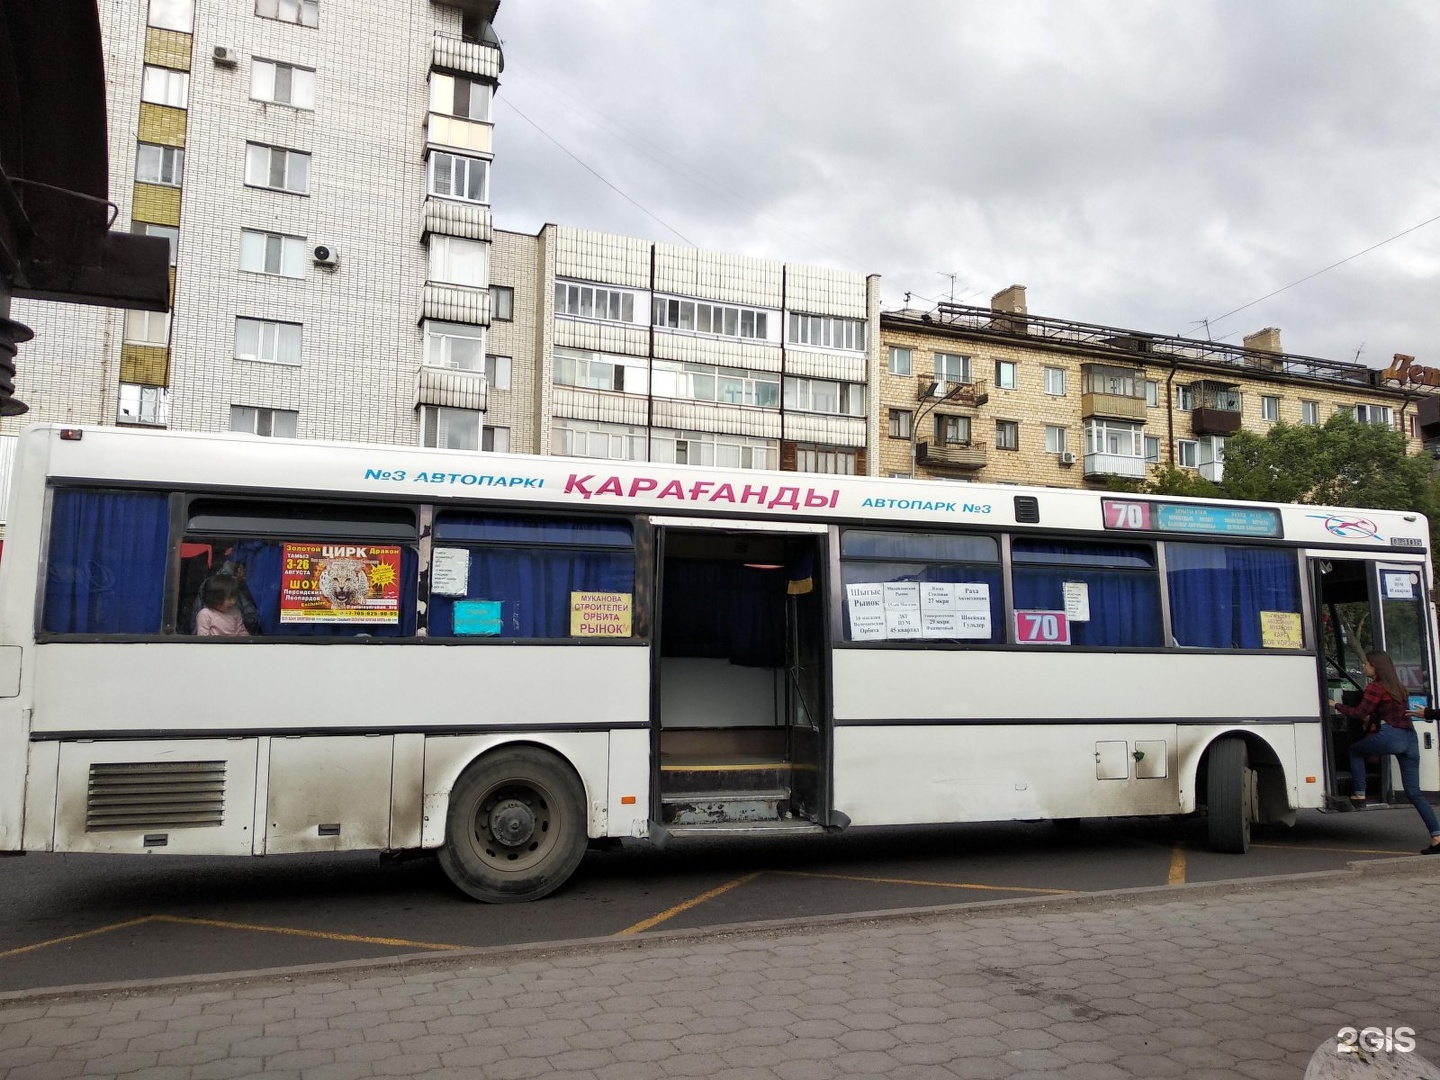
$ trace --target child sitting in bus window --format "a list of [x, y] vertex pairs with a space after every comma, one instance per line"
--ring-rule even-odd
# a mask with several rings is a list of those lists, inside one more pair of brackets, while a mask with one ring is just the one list
[[239, 584], [233, 575], [217, 574], [206, 581], [202, 593], [204, 606], [196, 615], [196, 635], [201, 636], [249, 636], [239, 605]]

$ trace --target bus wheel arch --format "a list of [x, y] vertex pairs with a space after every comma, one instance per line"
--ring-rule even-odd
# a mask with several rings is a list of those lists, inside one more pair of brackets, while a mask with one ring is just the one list
[[451, 789], [439, 861], [450, 881], [472, 898], [491, 903], [512, 903], [539, 899], [558, 889], [571, 875], [584, 856], [588, 843], [585, 787], [578, 773], [562, 756], [539, 744], [509, 744], [481, 755], [464, 768]]
[[1227, 853], [1244, 854], [1250, 846], [1252, 825], [1278, 822], [1293, 823], [1294, 813], [1290, 803], [1284, 767], [1274, 748], [1262, 737], [1252, 732], [1234, 731], [1218, 736], [1206, 747], [1196, 778], [1196, 790], [1204, 796], [1207, 812], [1208, 839], [1213, 850]]

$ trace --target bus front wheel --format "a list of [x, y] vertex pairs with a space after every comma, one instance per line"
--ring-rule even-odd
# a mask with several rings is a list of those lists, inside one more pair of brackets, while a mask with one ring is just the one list
[[440, 864], [453, 883], [472, 898], [491, 903], [522, 902], [542, 898], [561, 886], [578, 866], [587, 848], [583, 785], [567, 765], [543, 750], [526, 746], [481, 759], [464, 771], [451, 792], [445, 842], [440, 851]]
[[1249, 765], [1247, 746], [1242, 738], [1231, 736], [1217, 740], [1209, 752], [1207, 788], [1208, 833], [1211, 848], [1217, 852], [1242, 854], [1248, 851], [1251, 838], [1251, 824], [1254, 817], [1254, 774]]

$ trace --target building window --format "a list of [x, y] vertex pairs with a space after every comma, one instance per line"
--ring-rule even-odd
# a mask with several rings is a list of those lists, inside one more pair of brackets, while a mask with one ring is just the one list
[[183, 179], [184, 150], [176, 147], [168, 147], [142, 143], [137, 146], [136, 171], [136, 180], [140, 182], [180, 186]]
[[471, 120], [488, 122], [490, 118], [490, 108], [492, 88], [489, 84], [450, 75], [435, 73], [430, 76], [430, 112]]
[[995, 384], [998, 389], [1016, 389], [1016, 363], [1009, 361], [995, 361]]
[[486, 328], [476, 325], [445, 322], [429, 320], [424, 323], [426, 343], [425, 363], [430, 366], [469, 371], [481, 371], [484, 365]]
[[556, 348], [554, 352], [553, 380], [556, 385], [638, 394], [648, 393], [647, 371], [643, 360], [595, 352]]
[[670, 431], [658, 429], [651, 434], [651, 460], [655, 462], [715, 466], [727, 468], [756, 469], [774, 468], [778, 463], [777, 446], [768, 440], [749, 438], [743, 436], [690, 431]]
[[510, 450], [510, 429], [505, 427], [494, 427], [488, 426], [483, 429], [481, 439], [481, 451], [507, 454]]
[[805, 378], [787, 377], [784, 382], [784, 403], [786, 408], [802, 411], [840, 415], [862, 416], [864, 412], [864, 385]]
[[866, 349], [866, 324], [864, 320], [789, 313], [787, 342], [795, 344], [862, 352]]
[[[777, 408], [780, 403], [780, 383], [779, 374], [675, 361], [655, 360], [650, 391], [657, 397], [714, 402], [727, 405]], [[626, 384], [634, 392], [643, 392], [645, 371], [632, 369], [628, 374], [636, 380]]]
[[488, 288], [488, 243], [456, 237], [431, 234], [429, 241], [429, 280], [478, 288]]
[[303, 277], [306, 248], [305, 238], [241, 229], [240, 266], [241, 271], [295, 278]]
[[797, 472], [843, 475], [855, 475], [857, 468], [857, 455], [855, 451], [841, 449], [810, 446], [796, 446], [796, 468]]
[[256, 16], [272, 19], [313, 27], [318, 25], [318, 0], [256, 0]]
[[893, 375], [904, 376], [912, 376], [913, 362], [913, 349], [890, 346], [888, 350], [888, 372]]
[[997, 420], [995, 429], [996, 435], [995, 445], [997, 449], [1006, 450], [1018, 450], [1018, 436], [1019, 422], [1004, 420]]
[[1160, 459], [1160, 438], [1153, 436], [1144, 436], [1144, 452], [1145, 462], [1153, 464], [1158, 463]]
[[564, 456], [640, 461], [647, 460], [647, 429], [627, 426], [560, 419], [556, 419], [552, 429], [553, 453]]
[[1179, 466], [1189, 468], [1197, 468], [1199, 464], [1199, 443], [1192, 440], [1177, 440], [1176, 447], [1176, 461]]
[[636, 316], [636, 294], [620, 289], [610, 289], [594, 286], [557, 281], [555, 287], [555, 309], [556, 315], [630, 323], [644, 320], [645, 314], [643, 310], [639, 321]]
[[315, 101], [315, 70], [273, 61], [255, 59], [252, 65], [251, 94], [252, 99], [264, 102], [287, 105], [300, 109], [313, 110]]
[[936, 414], [935, 419], [935, 441], [937, 445], [969, 445], [971, 441], [971, 418], [966, 416], [942, 415]]
[[889, 409], [889, 434], [890, 438], [909, 439], [913, 431], [913, 424], [914, 414], [911, 410]]
[[485, 375], [489, 386], [494, 389], [509, 390], [511, 386], [512, 357], [506, 356], [487, 354], [484, 361], [485, 367]]
[[143, 69], [141, 98], [143, 102], [178, 108], [185, 108], [188, 94], [188, 73], [149, 65], [145, 65]]
[[491, 315], [492, 321], [513, 321], [514, 288], [491, 284], [490, 288], [491, 306]]
[[125, 311], [124, 341], [129, 343], [164, 346], [168, 343], [170, 313], [135, 310]]
[[168, 388], [127, 383], [121, 383], [119, 387], [119, 403], [117, 424], [140, 424], [154, 426], [164, 426], [168, 419]]
[[309, 194], [310, 154], [262, 144], [247, 143], [246, 151], [245, 180], [246, 185], [301, 194]]
[[657, 297], [654, 304], [653, 325], [667, 328], [753, 340], [768, 341], [768, 311], [736, 307], [682, 299]]
[[1315, 401], [1302, 401], [1301, 406], [1301, 413], [1302, 423], [1308, 425], [1319, 425], [1319, 403]]
[[1139, 458], [1144, 453], [1143, 425], [1112, 420], [1092, 419], [1086, 422], [1086, 452]]
[[236, 321], [235, 338], [235, 357], [239, 359], [299, 366], [301, 362], [302, 324], [238, 317]]
[[934, 356], [934, 377], [937, 383], [936, 393], [942, 395], [956, 384], [967, 384], [971, 382], [971, 366], [969, 357], [955, 354], [936, 352]]
[[467, 157], [440, 151], [432, 151], [429, 155], [429, 194], [439, 197], [482, 204], [488, 203], [488, 160]]
[[1178, 411], [1192, 411], [1195, 406], [1195, 394], [1194, 387], [1189, 385], [1175, 385], [1175, 406]]
[[1065, 385], [1066, 372], [1063, 368], [1045, 367], [1044, 372], [1044, 391], [1047, 395], [1056, 396], [1064, 396], [1066, 392]]
[[422, 407], [422, 445], [426, 447], [453, 450], [479, 450], [482, 415], [479, 411], [429, 405]]
[[149, 4], [148, 25], [153, 27], [189, 33], [193, 25], [193, 0], [150, 0]]
[[1367, 404], [1359, 404], [1354, 407], [1352, 415], [1358, 423], [1376, 425], [1393, 426], [1393, 408], [1386, 406]]
[[232, 405], [230, 412], [230, 431], [269, 437], [296, 438], [298, 429], [298, 412], [289, 410], [249, 407]]
[[1158, 407], [1160, 404], [1160, 381], [1148, 379], [1145, 382], [1145, 398], [1147, 407]]
[[1067, 447], [1067, 432], [1065, 426], [1045, 425], [1045, 452], [1058, 454], [1066, 452]]
[[167, 240], [169, 247], [169, 265], [175, 267], [178, 243], [178, 227], [158, 225], [144, 222], [132, 222], [131, 233], [138, 235], [145, 235], [162, 237]]
[[1278, 421], [1279, 415], [1280, 398], [1276, 396], [1268, 396], [1262, 395], [1260, 399], [1261, 409], [1261, 419], [1265, 421]]

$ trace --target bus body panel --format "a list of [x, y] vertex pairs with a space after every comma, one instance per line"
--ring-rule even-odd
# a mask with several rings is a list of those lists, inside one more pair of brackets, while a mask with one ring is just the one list
[[[289, 730], [351, 732], [482, 728], [591, 727], [649, 724], [649, 649], [642, 646], [506, 645], [385, 643], [310, 644], [238, 639], [222, 642], [175, 639], [132, 643], [49, 642], [34, 648], [35, 733], [83, 732], [98, 735], [145, 732], [258, 734]], [[257, 710], [251, 688], [265, 691], [266, 706]]]

